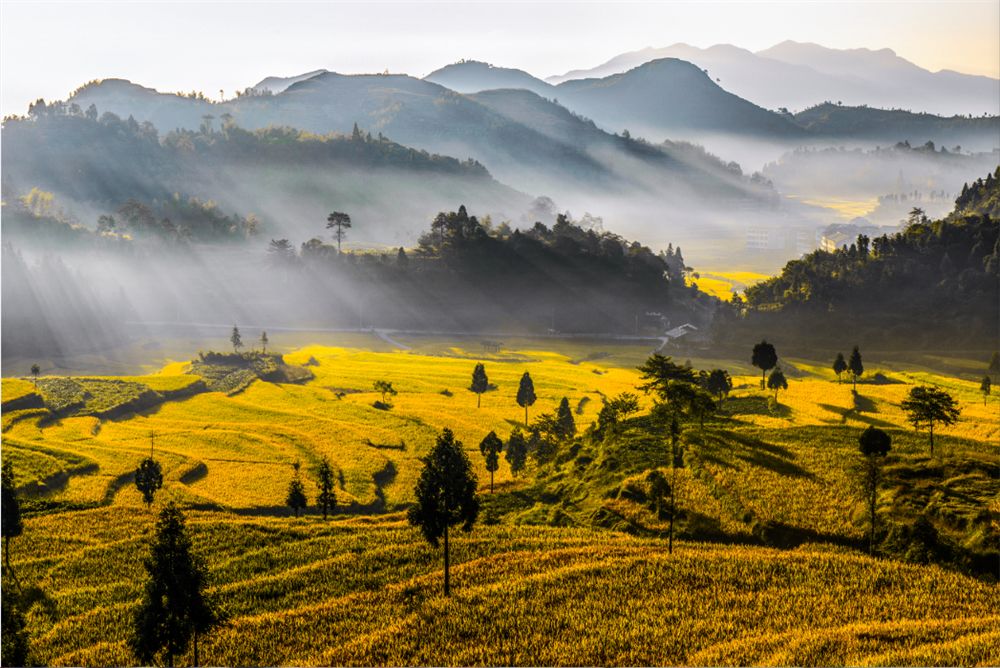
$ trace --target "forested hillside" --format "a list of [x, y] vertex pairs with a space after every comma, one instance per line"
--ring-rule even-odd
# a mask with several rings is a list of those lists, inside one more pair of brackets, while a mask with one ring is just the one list
[[[301, 297], [307, 309], [330, 313], [356, 313], [358, 323], [383, 327], [462, 331], [544, 331], [661, 334], [668, 319], [676, 324], [706, 321], [719, 302], [698, 290], [684, 285], [682, 256], [671, 249], [670, 255], [658, 255], [647, 247], [609, 232], [585, 228], [562, 213], [551, 228], [539, 222], [528, 230], [512, 230], [505, 222], [495, 226], [489, 219], [479, 220], [462, 206], [457, 211], [439, 213], [414, 252], [400, 248], [390, 253], [337, 254], [337, 248], [316, 237], [303, 244], [298, 252], [288, 240], [272, 240], [268, 253], [270, 272]], [[344, 290], [344, 285], [356, 285], [358, 290]]]
[[[447, 202], [462, 199], [490, 211], [525, 209], [530, 198], [494, 181], [482, 165], [407, 148], [384, 137], [365, 133], [318, 135], [296, 129], [273, 127], [252, 131], [238, 127], [231, 117], [205, 119], [197, 130], [175, 129], [162, 137], [153, 123], [77, 107], [51, 104], [28, 118], [6, 119], [3, 128], [4, 200], [20, 196], [35, 188], [54, 193], [59, 201], [91, 219], [81, 221], [93, 228], [99, 214], [112, 213], [131, 199], [148, 204], [159, 218], [170, 218], [178, 227], [186, 222], [193, 238], [211, 240], [230, 236], [234, 222], [221, 222], [216, 215], [193, 211], [191, 201], [214, 202], [224, 209], [259, 216], [257, 227], [295, 228], [296, 222], [310, 216], [321, 220], [334, 204], [385, 221], [380, 230], [360, 230], [360, 236], [391, 238], [415, 213], [430, 217]], [[247, 225], [235, 221], [237, 235], [246, 236]]]
[[842, 340], [847, 333], [854, 340], [908, 345], [995, 345], [998, 334], [998, 305], [1000, 301], [1000, 220], [996, 217], [1000, 179], [997, 171], [963, 189], [954, 211], [947, 219], [932, 221], [915, 208], [904, 231], [871, 239], [861, 234], [855, 242], [834, 252], [819, 250], [787, 264], [781, 274], [746, 290], [747, 314], [742, 326], [783, 331], [801, 341]]

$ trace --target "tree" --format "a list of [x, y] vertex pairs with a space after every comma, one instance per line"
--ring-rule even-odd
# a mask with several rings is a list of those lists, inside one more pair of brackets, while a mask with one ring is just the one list
[[326, 229], [336, 229], [333, 235], [337, 242], [338, 255], [341, 253], [341, 245], [342, 241], [346, 236], [346, 230], [352, 228], [351, 217], [346, 213], [334, 211], [328, 215]]
[[712, 395], [716, 396], [721, 404], [725, 396], [731, 391], [733, 386], [731, 378], [727, 371], [720, 369], [714, 369], [709, 372], [706, 382], [706, 388]]
[[763, 340], [754, 346], [752, 353], [752, 364], [762, 370], [761, 388], [765, 388], [765, 378], [768, 371], [776, 367], [778, 360], [778, 356], [774, 346], [765, 340]]
[[563, 397], [557, 409], [556, 418], [560, 436], [565, 439], [569, 439], [574, 437], [577, 431], [572, 411], [567, 397]]
[[373, 384], [374, 390], [381, 394], [383, 404], [387, 403], [387, 396], [396, 396], [398, 393], [392, 386], [391, 382], [383, 380], [376, 380]]
[[151, 508], [156, 492], [162, 488], [163, 482], [162, 469], [160, 463], [153, 458], [154, 434], [150, 432], [150, 456], [141, 462], [135, 473], [135, 486], [142, 496], [143, 500], [146, 504], [147, 508]]
[[493, 430], [480, 443], [480, 450], [486, 461], [486, 466], [487, 470], [490, 474], [490, 492], [493, 493], [494, 483], [494, 473], [499, 467], [499, 454], [503, 448], [503, 443]]
[[840, 383], [842, 373], [848, 369], [847, 363], [842, 353], [838, 352], [835, 360], [834, 360], [832, 368], [838, 379], [838, 383]]
[[665, 499], [670, 493], [670, 486], [662, 472], [658, 469], [651, 469], [646, 476], [646, 482], [649, 490], [649, 494], [654, 504], [655, 511], [657, 520], [661, 519], [663, 512], [662, 506]]
[[925, 424], [929, 431], [931, 457], [934, 453], [934, 426], [939, 423], [945, 426], [953, 424], [957, 421], [960, 412], [953, 397], [945, 391], [930, 386], [919, 386], [911, 389], [907, 398], [901, 404], [901, 408], [907, 413], [909, 422], [918, 430]]
[[638, 398], [634, 393], [624, 392], [610, 400], [602, 399], [603, 404], [596, 421], [595, 433], [602, 438], [608, 430], [615, 431], [618, 425], [632, 414], [638, 412], [639, 408]]
[[481, 395], [489, 390], [489, 383], [484, 364], [478, 362], [474, 368], [472, 375], [472, 381], [469, 390], [477, 394], [477, 408], [480, 408]]
[[317, 470], [317, 484], [319, 491], [316, 502], [322, 511], [324, 520], [328, 518], [328, 513], [332, 513], [335, 509], [337, 501], [334, 480], [333, 472], [328, 458], [325, 455], [321, 460]]
[[524, 408], [525, 414], [525, 426], [528, 426], [528, 407], [534, 404], [537, 398], [535, 394], [533, 382], [528, 371], [526, 371], [521, 378], [516, 398], [517, 403]]
[[788, 385], [787, 381], [780, 367], [775, 367], [771, 374], [767, 377], [767, 388], [775, 390], [775, 402], [778, 398], [778, 391], [782, 389], [787, 389]]
[[20, 505], [17, 495], [13, 465], [9, 457], [5, 457], [0, 468], [0, 501], [2, 505], [0, 509], [0, 525], [4, 542], [4, 558], [5, 568], [10, 572], [10, 540], [23, 534], [23, 526]]
[[861, 355], [858, 346], [854, 346], [848, 363], [848, 367], [852, 374], [853, 388], [856, 392], [856, 385], [857, 381], [864, 372], [864, 368]]
[[996, 376], [1000, 375], [1000, 352], [994, 352], [989, 363], [988, 368], [988, 372], [993, 375]]
[[37, 363], [31, 365], [30, 371], [32, 378], [33, 376], [33, 381], [35, 389], [37, 389], [37, 383], [38, 377], [40, 373], [40, 368]]
[[439, 436], [432, 452], [422, 459], [424, 466], [414, 491], [416, 502], [408, 511], [409, 524], [420, 528], [424, 537], [433, 547], [437, 547], [442, 536], [444, 540], [444, 560], [445, 564], [444, 595], [450, 596], [449, 528], [458, 524], [465, 533], [471, 531], [478, 515], [479, 501], [476, 493], [478, 482], [460, 441], [455, 440], [452, 430], [445, 428]]
[[645, 392], [654, 391], [664, 397], [670, 384], [678, 382], [695, 384], [696, 378], [693, 369], [674, 363], [671, 357], [655, 353], [648, 358], [645, 363], [638, 368], [642, 374], [642, 380], [647, 381], [638, 387]]
[[505, 457], [510, 467], [511, 473], [515, 475], [524, 469], [527, 460], [528, 450], [528, 444], [519, 427], [515, 427], [511, 433], [508, 440]]
[[148, 575], [141, 604], [135, 615], [132, 649], [141, 663], [151, 665], [158, 656], [163, 655], [167, 666], [173, 666], [174, 658], [184, 653], [193, 639], [194, 665], [198, 665], [198, 635], [207, 633], [220, 622], [219, 617], [204, 593], [207, 582], [207, 572], [202, 562], [191, 551], [192, 544], [185, 527], [185, 517], [172, 501], [160, 512], [149, 556], [144, 565]]
[[680, 427], [675, 415], [673, 416], [670, 423], [669, 432], [671, 444], [671, 473], [670, 496], [670, 518], [668, 538], [668, 554], [672, 554], [674, 527], [674, 521], [676, 513], [675, 493], [676, 491], [676, 473], [677, 469], [681, 463], [681, 453], [679, 447]]
[[16, 581], [7, 581], [5, 576], [4, 586], [0, 590], [0, 644], [0, 663], [5, 666], [24, 666], [29, 665], [29, 642], [25, 612], [26, 606], [21, 588]]
[[239, 349], [243, 347], [242, 339], [238, 327], [234, 325], [230, 339], [232, 345], [235, 353], [239, 353]]
[[294, 475], [292, 480], [289, 484], [286, 500], [286, 504], [294, 511], [296, 517], [299, 517], [301, 511], [307, 507], [307, 499], [304, 486], [300, 478], [300, 464], [297, 460], [293, 465], [294, 471]]
[[986, 405], [988, 397], [990, 396], [992, 383], [989, 375], [985, 375], [981, 382], [980, 391], [982, 392], [984, 400], [984, 406]]
[[859, 438], [860, 453], [865, 457], [862, 484], [868, 506], [870, 523], [869, 542], [869, 553], [874, 554], [874, 549], [876, 525], [876, 509], [878, 488], [881, 478], [882, 461], [891, 448], [891, 437], [885, 431], [869, 425], [862, 433]]
[[260, 342], [262, 346], [262, 353], [266, 354], [266, 350], [269, 340], [266, 331], [262, 331], [260, 338]]

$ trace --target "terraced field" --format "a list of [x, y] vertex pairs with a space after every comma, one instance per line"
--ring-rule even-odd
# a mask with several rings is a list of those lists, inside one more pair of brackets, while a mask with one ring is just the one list
[[[197, 549], [207, 560], [214, 579], [211, 592], [231, 617], [229, 623], [202, 644], [202, 660], [209, 664], [265, 665], [676, 664], [712, 665], [732, 663], [894, 665], [933, 663], [995, 665], [999, 659], [1000, 606], [995, 587], [933, 567], [903, 565], [813, 545], [787, 551], [682, 542], [669, 556], [662, 541], [602, 531], [540, 527], [482, 526], [455, 541], [454, 596], [449, 600], [438, 595], [442, 575], [438, 554], [396, 516], [335, 521], [245, 518], [193, 512], [190, 518]], [[143, 540], [153, 521], [143, 510], [99, 509], [74, 516], [55, 515], [36, 519], [19, 551], [46, 557], [18, 558], [18, 572], [49, 590], [59, 614], [56, 620], [36, 616], [36, 657], [51, 665], [118, 665], [132, 661], [125, 646], [129, 615], [140, 592]]]
[[[502, 353], [483, 353], [474, 343], [394, 337], [401, 349], [309, 345], [284, 353], [287, 364], [306, 366], [315, 377], [303, 383], [254, 382], [234, 395], [211, 391], [179, 361], [150, 376], [39, 379], [38, 406], [3, 412], [3, 456], [13, 461], [31, 512], [11, 554], [19, 579], [40, 585], [52, 601], [30, 613], [34, 660], [53, 665], [118, 665], [134, 662], [125, 645], [153, 520], [132, 484], [132, 473], [152, 446], [166, 477], [155, 507], [172, 498], [186, 507], [197, 548], [210, 566], [212, 593], [230, 621], [202, 644], [202, 661], [211, 664], [725, 664], [994, 665], [1000, 662], [1000, 602], [996, 584], [932, 566], [869, 558], [859, 550], [867, 521], [855, 482], [857, 435], [869, 423], [888, 429], [894, 440], [887, 485], [878, 503], [881, 517], [905, 517], [916, 508], [973, 547], [995, 535], [1000, 514], [1000, 417], [995, 396], [985, 406], [976, 382], [895, 365], [870, 369], [856, 397], [820, 363], [782, 359], [791, 384], [772, 409], [755, 370], [744, 362], [693, 358], [696, 368], [721, 366], [733, 372], [736, 389], [703, 429], [691, 422], [684, 429], [685, 466], [677, 471], [680, 546], [669, 556], [663, 538], [668, 524], [642, 496], [647, 472], [669, 466], [666, 441], [642, 430], [642, 415], [620, 438], [582, 444], [515, 477], [502, 460], [495, 495], [483, 490], [482, 522], [454, 543], [454, 597], [440, 597], [441, 556], [402, 520], [424, 455], [445, 425], [463, 441], [483, 485], [489, 479], [477, 443], [492, 429], [505, 438], [525, 417], [515, 400], [518, 378], [529, 370], [539, 397], [529, 416], [553, 410], [565, 395], [581, 431], [595, 419], [603, 398], [635, 389], [647, 346], [510, 340]], [[938, 458], [927, 458], [926, 434], [914, 432], [897, 405], [914, 383], [942, 385], [959, 398], [963, 419], [938, 433]], [[314, 514], [295, 520], [282, 505], [294, 462], [302, 461], [309, 497], [315, 496], [314, 467], [322, 455], [330, 458], [338, 480], [338, 516], [327, 523]], [[483, 395], [481, 409], [467, 387], [476, 361], [483, 361], [495, 389]], [[31, 382], [3, 379], [3, 404], [35, 395]], [[373, 407], [375, 379], [389, 380], [397, 391], [389, 411]]]

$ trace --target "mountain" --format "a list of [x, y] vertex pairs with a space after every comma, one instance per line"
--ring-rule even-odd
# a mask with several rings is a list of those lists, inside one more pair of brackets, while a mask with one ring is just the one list
[[[241, 128], [229, 117], [220, 128], [171, 131], [161, 138], [153, 125], [104, 113], [98, 120], [78, 113], [51, 110], [28, 119], [7, 119], [2, 129], [4, 197], [25, 195], [34, 187], [53, 194], [60, 207], [66, 207], [90, 229], [100, 214], [114, 212], [131, 199], [150, 204], [180, 227], [192, 213], [169, 203], [191, 197], [228, 211], [253, 212], [263, 233], [303, 240], [322, 232], [330, 210], [350, 211], [357, 222], [351, 239], [382, 243], [411, 242], [420, 226], [438, 211], [461, 201], [493, 215], [510, 217], [527, 209], [531, 198], [495, 181], [482, 165], [407, 148], [389, 140], [360, 134], [321, 136], [289, 128], [269, 127], [252, 131]], [[188, 237], [194, 241], [214, 241], [235, 236], [196, 228], [194, 220]], [[239, 218], [209, 216], [208, 225], [239, 225]], [[4, 238], [27, 227], [11, 228], [4, 213]]]
[[578, 195], [603, 196], [641, 192], [666, 192], [694, 184], [716, 195], [725, 192], [744, 197], [744, 185], [738, 175], [720, 167], [718, 160], [674, 160], [659, 148], [614, 136], [568, 110], [529, 91], [506, 89], [465, 96], [435, 83], [403, 75], [343, 75], [326, 72], [301, 81], [274, 95], [245, 95], [233, 101], [214, 104], [195, 99], [165, 95], [133, 84], [109, 83], [107, 99], [101, 97], [104, 83], [88, 86], [70, 100], [84, 108], [93, 102], [100, 110], [151, 121], [156, 127], [196, 129], [207, 121], [216, 123], [223, 118], [249, 130], [281, 125], [319, 134], [352, 132], [356, 123], [362, 132], [385, 137], [414, 148], [461, 158], [471, 157], [485, 165], [497, 179], [520, 190], [588, 206]]
[[675, 58], [667, 58], [650, 62], [623, 73], [600, 79], [586, 79], [567, 81], [556, 87], [560, 101], [579, 113], [594, 119], [605, 127], [619, 130], [624, 128], [648, 138], [657, 139], [716, 133], [721, 134], [750, 135], [774, 139], [792, 139], [804, 137], [807, 133], [787, 118], [758, 106], [724, 90], [695, 65]]
[[906, 111], [844, 106], [831, 103], [824, 103], [795, 114], [794, 119], [797, 124], [814, 134], [834, 138], [867, 139], [893, 143], [903, 140], [922, 143], [929, 141], [950, 147], [956, 144], [969, 148], [974, 146], [984, 150], [990, 150], [1000, 146], [1000, 116], [970, 118], [959, 116], [948, 118], [926, 113], [914, 113]]
[[812, 44], [785, 42], [756, 53], [730, 45], [717, 45], [703, 49], [680, 43], [663, 48], [648, 48], [620, 55], [590, 70], [576, 70], [546, 79], [547, 83], [558, 84], [574, 79], [604, 77], [623, 72], [653, 60], [671, 57], [689, 61], [704, 69], [726, 89], [761, 106], [772, 109], [785, 108], [799, 110], [827, 101], [838, 101], [847, 105], [910, 109], [944, 115], [1000, 113], [1000, 80], [988, 77], [963, 74], [951, 71], [931, 72], [903, 59], [888, 49], [877, 50], [861, 49], [839, 50]]
[[463, 61], [441, 68], [424, 77], [425, 81], [433, 82], [460, 93], [475, 93], [486, 90], [499, 89], [522, 89], [530, 91], [543, 97], [550, 98], [554, 96], [555, 87], [521, 70], [494, 66], [487, 63], [475, 61]]
[[329, 70], [319, 69], [296, 76], [288, 77], [277, 77], [273, 76], [267, 77], [256, 84], [250, 89], [253, 93], [260, 94], [276, 94], [285, 90], [290, 86], [301, 81], [304, 81], [320, 74], [326, 74]]

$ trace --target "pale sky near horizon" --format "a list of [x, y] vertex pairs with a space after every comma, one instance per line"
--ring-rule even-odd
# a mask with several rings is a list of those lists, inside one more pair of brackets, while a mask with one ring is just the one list
[[269, 75], [288, 76], [320, 68], [346, 73], [391, 71], [420, 76], [464, 57], [522, 69], [540, 77], [596, 66], [623, 52], [684, 42], [701, 48], [724, 42], [756, 51], [788, 39], [838, 48], [892, 48], [901, 56], [932, 71], [951, 69], [967, 73], [1000, 76], [1000, 4], [998, 0], [914, 2], [891, 0], [828, 2], [805, 0], [762, 2], [752, 0], [631, 2], [238, 2], [15, 1], [0, 0], [0, 114], [25, 113], [29, 102], [37, 98], [62, 99], [88, 80], [121, 77], [162, 91], [199, 90], [216, 99], [221, 88], [227, 97]]

